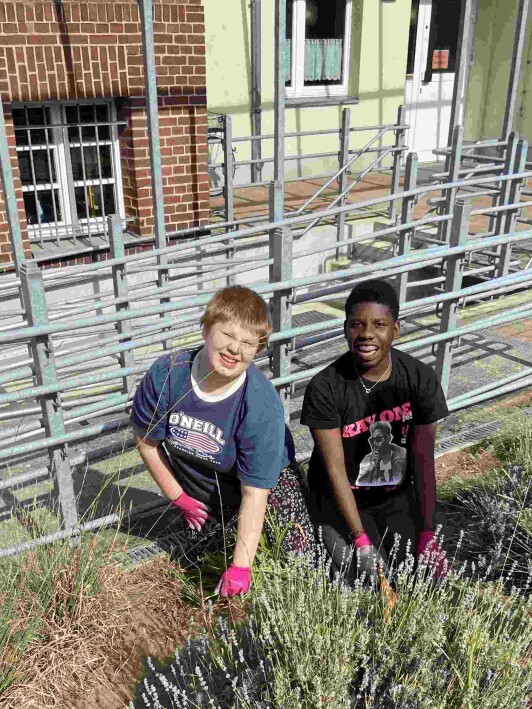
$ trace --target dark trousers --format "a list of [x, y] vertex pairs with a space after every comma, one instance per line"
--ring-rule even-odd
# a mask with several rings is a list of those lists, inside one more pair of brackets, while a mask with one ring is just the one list
[[[298, 464], [293, 462], [281, 472], [278, 484], [269, 494], [264, 530], [269, 543], [279, 547], [285, 552], [295, 554], [306, 554], [315, 550], [316, 538], [315, 531], [307, 506], [306, 480]], [[172, 555], [185, 568], [198, 565], [202, 556], [208, 552], [219, 552], [224, 550], [232, 555], [232, 549], [228, 547], [234, 537], [238, 520], [238, 507], [217, 508], [212, 510], [206, 523], [200, 532], [188, 528], [180, 513], [176, 511], [172, 522], [167, 531], [166, 542], [171, 547]]]
[[[397, 493], [378, 504], [370, 505], [357, 501], [357, 506], [364, 529], [372, 541], [392, 570], [406, 559], [407, 553], [415, 555], [417, 524], [417, 508], [413, 491], [409, 487], [407, 490]], [[340, 512], [333, 501], [324, 494], [311, 492], [309, 496], [309, 506], [313, 520], [319, 529], [324, 546], [331, 559], [333, 573], [342, 572], [350, 582], [356, 577], [356, 555], [353, 551], [350, 532]]]

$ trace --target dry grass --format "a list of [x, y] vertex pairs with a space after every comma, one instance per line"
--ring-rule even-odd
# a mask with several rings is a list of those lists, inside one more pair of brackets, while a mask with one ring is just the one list
[[[166, 655], [174, 651], [179, 634], [189, 630], [190, 609], [183, 618], [183, 603], [180, 598], [180, 581], [171, 564], [162, 559], [128, 570], [112, 565], [99, 569], [99, 592], [91, 597], [81, 588], [71, 612], [58, 614], [57, 609], [65, 606], [65, 600], [72, 592], [72, 583], [76, 576], [76, 554], [73, 563], [54, 577], [54, 597], [48, 613], [44, 616], [40, 632], [27, 649], [17, 668], [17, 679], [0, 699], [0, 706], [11, 709], [63, 709], [76, 707], [127, 707], [129, 689], [140, 672], [141, 658], [144, 654]], [[19, 599], [14, 630], [22, 627], [23, 619], [38, 614], [38, 600], [30, 595]]]
[[40, 620], [39, 630], [17, 662], [15, 680], [0, 698], [0, 706], [9, 709], [53, 709], [70, 706], [65, 701], [66, 697], [85, 692], [104, 667], [114, 646], [113, 640], [126, 618], [124, 599], [119, 592], [115, 582], [121, 571], [114, 566], [103, 566], [98, 571], [98, 592], [91, 596], [80, 574], [81, 552], [78, 548], [72, 555], [72, 563], [56, 570], [51, 580], [53, 590], [50, 603], [44, 609], [39, 595], [25, 584], [29, 575], [36, 572], [35, 559], [30, 553], [20, 584], [26, 591], [18, 594], [11, 629], [12, 633], [23, 630], [30, 618]]
[[132, 568], [118, 575], [115, 591], [128, 603], [122, 613], [121, 623], [115, 630], [113, 641], [108, 643], [109, 652], [104, 666], [82, 697], [74, 691], [63, 706], [72, 709], [121, 709], [128, 706], [134, 684], [141, 674], [146, 657], [164, 658], [174, 656], [176, 648], [182, 645], [188, 637], [197, 633], [200, 628], [211, 629], [220, 610], [228, 610], [233, 617], [238, 616], [241, 605], [239, 601], [219, 601], [213, 605], [203, 604], [200, 597], [195, 608], [183, 598], [183, 576], [172, 562], [165, 557], [160, 557], [152, 561]]

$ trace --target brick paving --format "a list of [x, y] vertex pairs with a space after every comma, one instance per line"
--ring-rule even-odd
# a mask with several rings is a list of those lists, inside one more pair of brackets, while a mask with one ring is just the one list
[[532, 343], [532, 318], [528, 318], [519, 321], [515, 323], [509, 324], [499, 328], [497, 328], [496, 332], [514, 338], [521, 340], [525, 342]]
[[[234, 206], [236, 219], [243, 219], [247, 217], [268, 215], [268, 186], [236, 188]], [[390, 194], [391, 178], [390, 173], [372, 172], [360, 181], [348, 195], [348, 203], [356, 203]], [[328, 180], [324, 179], [303, 179], [286, 183], [285, 208], [287, 213], [296, 211]], [[334, 183], [322, 193], [310, 207], [314, 212], [327, 208], [338, 194], [337, 184]], [[438, 190], [420, 198], [414, 209], [414, 218], [419, 219], [435, 208], [429, 201], [441, 196]], [[472, 217], [470, 224], [470, 232], [474, 234], [487, 232], [489, 228], [489, 221], [487, 217], [477, 215]], [[489, 195], [470, 199], [473, 210], [492, 206], [492, 199]], [[363, 216], [366, 217], [373, 212], [381, 218], [387, 217], [387, 203], [383, 203], [373, 208], [369, 208]], [[218, 212], [223, 209], [224, 202], [223, 197], [211, 198], [211, 209]], [[532, 208], [522, 209], [522, 217], [532, 220]], [[518, 230], [531, 229], [530, 225], [519, 223]], [[422, 184], [429, 181], [432, 169], [427, 172], [428, 179], [418, 181]], [[528, 187], [532, 189], [532, 181], [528, 181]]]

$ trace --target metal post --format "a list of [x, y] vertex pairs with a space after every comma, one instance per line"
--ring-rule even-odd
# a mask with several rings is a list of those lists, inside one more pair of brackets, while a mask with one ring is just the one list
[[[21, 266], [26, 262], [26, 256], [24, 250], [22, 232], [19, 217], [13, 175], [6, 129], [3, 102], [0, 96], [0, 174], [7, 221], [10, 238], [13, 261], [17, 275], [19, 275]], [[18, 294], [22, 310], [25, 311], [25, 305], [22, 287], [19, 287]], [[31, 359], [31, 348], [28, 346], [28, 351]]]
[[[351, 118], [351, 110], [345, 107], [342, 112], [342, 122], [340, 136], [339, 169], [341, 171], [338, 179], [340, 199], [337, 206], [342, 206], [347, 202], [346, 192], [348, 176], [349, 149]], [[337, 242], [343, 241], [346, 217], [346, 213], [342, 213], [337, 216]], [[337, 247], [336, 254], [336, 259], [340, 259], [340, 251]]]
[[[251, 0], [251, 79], [252, 83], [251, 98], [251, 120], [252, 136], [256, 137], [262, 135], [262, 74], [261, 70], [262, 60], [262, 33], [261, 29], [262, 25], [262, 0]], [[251, 140], [251, 152], [253, 160], [260, 160], [262, 156], [262, 140]], [[262, 164], [258, 163], [253, 163], [251, 167], [251, 180], [253, 183], [262, 181]]]
[[234, 221], [234, 180], [233, 182], [234, 170], [233, 137], [233, 131], [232, 116], [226, 115], [223, 119], [223, 125], [224, 129], [223, 142], [224, 159], [223, 170], [224, 177], [225, 221], [230, 222]]
[[527, 18], [529, 6], [529, 0], [520, 0], [516, 23], [515, 40], [513, 46], [513, 50], [506, 103], [501, 134], [501, 140], [506, 140], [512, 130], [514, 119], [518, 88], [520, 77], [522, 58], [527, 26]]
[[[153, 22], [153, 7], [152, 0], [138, 0], [141, 24], [147, 107], [147, 120], [149, 144], [153, 207], [155, 226], [155, 238], [156, 248], [162, 248], [166, 247], [165, 217], [159, 130], [158, 101]], [[167, 286], [168, 278], [167, 255], [159, 255], [158, 260], [158, 287]], [[160, 302], [168, 302], [168, 298], [163, 298]]]
[[[399, 192], [400, 179], [401, 173], [401, 168], [403, 153], [401, 149], [405, 144], [406, 129], [398, 127], [395, 131], [396, 138], [395, 145], [396, 150], [393, 156], [393, 163], [391, 181], [391, 194], [395, 194]], [[402, 104], [398, 109], [397, 120], [397, 126], [403, 126], [405, 123], [406, 112], [405, 108]], [[396, 210], [397, 206], [396, 201], [391, 201], [389, 208], [389, 219], [393, 221], [396, 217]]]
[[[278, 282], [291, 279], [292, 274], [293, 239], [291, 229], [285, 226], [274, 230], [270, 240], [270, 256], [275, 261], [271, 267], [272, 282]], [[276, 291], [273, 296], [271, 304], [273, 331], [277, 332], [292, 328], [292, 317], [291, 288], [284, 291]], [[274, 378], [290, 375], [290, 364], [291, 356], [289, 342], [279, 342], [273, 344], [272, 372]], [[290, 402], [291, 388], [289, 384], [279, 387], [279, 393], [285, 413], [285, 420], [288, 425], [290, 418]]]
[[[68, 531], [73, 529], [78, 521], [75, 496], [67, 444], [48, 447], [55, 493], [59, 501], [63, 528]], [[20, 265], [20, 276], [28, 323], [31, 326], [45, 325], [49, 323], [47, 310], [45, 292], [41, 273], [36, 263], [28, 261]], [[57, 385], [58, 381], [52, 339], [48, 334], [32, 337], [31, 346], [35, 371], [36, 386]], [[41, 395], [40, 400], [46, 437], [56, 437], [65, 434], [65, 430], [60, 393]]]
[[[115, 214], [107, 217], [107, 226], [111, 259], [125, 257], [125, 252], [120, 215]], [[128, 294], [126, 263], [121, 263], [112, 267], [112, 275], [115, 298], [127, 298]], [[116, 324], [118, 334], [124, 337], [124, 343], [132, 337], [132, 326], [130, 320], [118, 320]], [[134, 367], [134, 354], [132, 350], [128, 350], [119, 354], [120, 368]], [[131, 374], [123, 377], [122, 393], [129, 394], [134, 390], [135, 380]], [[130, 304], [126, 301], [116, 305], [116, 312], [128, 310]]]
[[[519, 133], [511, 133], [508, 137], [508, 144], [505, 149], [503, 175], [512, 175], [515, 171], [515, 160], [517, 152], [517, 147], [519, 143]], [[510, 180], [506, 180], [500, 184], [498, 194], [494, 195], [492, 202], [494, 207], [501, 207], [506, 204], [510, 204], [510, 194], [511, 184]], [[489, 228], [489, 233], [494, 235], [501, 234], [505, 217], [505, 212], [499, 212], [495, 215], [490, 215]], [[500, 248], [496, 248], [497, 254], [500, 252]]]
[[[458, 68], [455, 74], [448, 139], [448, 145], [452, 142], [454, 129], [459, 125], [463, 125], [465, 116], [465, 105], [467, 96], [468, 82], [471, 58], [471, 44], [473, 33], [474, 3], [473, 0], [463, 0], [461, 8], [459, 31], [458, 37], [459, 37], [456, 65]], [[449, 172], [449, 157], [446, 160], [446, 172]]]
[[[508, 175], [514, 172], [515, 159], [519, 137], [517, 133], [512, 132], [508, 137], [507, 144], [504, 151], [504, 161], [503, 174]], [[505, 181], [497, 185], [497, 192], [492, 199], [492, 207], [501, 206], [508, 203], [510, 187], [509, 181]], [[488, 229], [489, 233], [494, 235], [500, 233], [503, 215], [502, 213], [489, 215], [489, 225]], [[499, 253], [499, 248], [496, 252]]]
[[[450, 236], [450, 247], [465, 245], [468, 239], [469, 224], [471, 208], [471, 204], [459, 198], [456, 202]], [[444, 392], [447, 394], [449, 385], [453, 352], [453, 341], [449, 339], [438, 343], [435, 368]], [[461, 289], [462, 279], [463, 253], [447, 257], [447, 263], [445, 287], [445, 292], [450, 293], [455, 292]], [[459, 298], [442, 303], [440, 333], [450, 333], [457, 328], [458, 320], [458, 312]]]
[[[447, 182], [453, 182], [458, 181], [462, 157], [462, 153], [464, 129], [462, 125], [457, 125], [453, 130], [451, 144], [451, 154], [447, 157], [446, 162]], [[453, 214], [458, 188], [448, 188], [444, 192], [445, 201], [443, 207], [440, 211], [440, 214], [451, 215]], [[450, 235], [451, 225], [451, 221], [445, 221], [440, 223], [439, 230], [439, 239], [448, 244]]]
[[283, 217], [284, 197], [282, 184], [276, 181], [271, 181], [269, 187], [269, 221], [271, 222], [282, 221]]
[[[404, 187], [404, 191], [407, 192], [415, 189], [417, 184], [418, 162], [418, 157], [416, 153], [409, 153], [406, 158]], [[413, 220], [413, 212], [416, 201], [416, 196], [403, 197], [402, 203], [400, 223], [407, 224]], [[398, 255], [403, 256], [410, 252], [412, 238], [415, 233], [415, 229], [402, 230], [399, 235]], [[406, 302], [407, 296], [408, 272], [402, 272], [399, 277], [399, 302], [402, 304]]]
[[[500, 278], [508, 275], [512, 251], [512, 244], [506, 244], [499, 248], [496, 276]], [[528, 148], [528, 142], [525, 140], [520, 140], [515, 151], [515, 158], [513, 168], [513, 174], [519, 176], [525, 171]], [[517, 225], [518, 209], [513, 209], [510, 211], [502, 212], [501, 215], [503, 220], [501, 233], [509, 234], [515, 231]], [[522, 177], [518, 177], [514, 180], [511, 180], [508, 196], [507, 204], [515, 204], [519, 203], [524, 180]]]
[[285, 88], [284, 65], [283, 59], [286, 40], [286, 0], [275, 0], [275, 56], [274, 117], [275, 124], [274, 133], [274, 180], [280, 184], [283, 205], [281, 219], [284, 212], [284, 176], [285, 146]]
[[[230, 223], [234, 221], [234, 164], [233, 141], [233, 131], [232, 116], [226, 115], [223, 120], [224, 132], [223, 140], [224, 160], [223, 168], [224, 178], [224, 198], [225, 222]], [[228, 261], [232, 261], [235, 251], [232, 247], [233, 241], [228, 239], [226, 253]], [[227, 277], [227, 286], [234, 285], [234, 276]], [[226, 227], [226, 232], [232, 231], [232, 227]]]
[[3, 103], [0, 99], [1, 108], [0, 113], [0, 171], [6, 214], [10, 237], [14, 264], [18, 275], [21, 266], [26, 260], [23, 243], [22, 233], [19, 219], [17, 201], [15, 190], [5, 122]]

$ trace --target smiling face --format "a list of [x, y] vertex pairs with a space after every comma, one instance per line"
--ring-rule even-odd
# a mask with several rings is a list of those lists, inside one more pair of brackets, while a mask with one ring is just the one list
[[400, 329], [399, 321], [395, 321], [388, 305], [370, 302], [356, 304], [345, 322], [345, 336], [356, 367], [362, 372], [377, 376], [383, 375], [389, 364], [389, 353], [393, 340], [399, 335]]
[[224, 322], [216, 322], [209, 328], [203, 327], [202, 332], [205, 343], [204, 350], [209, 370], [212, 374], [210, 379], [216, 378], [216, 381], [229, 383], [239, 377], [249, 366], [258, 350], [260, 340], [256, 334], [242, 327], [236, 321], [226, 321]]

